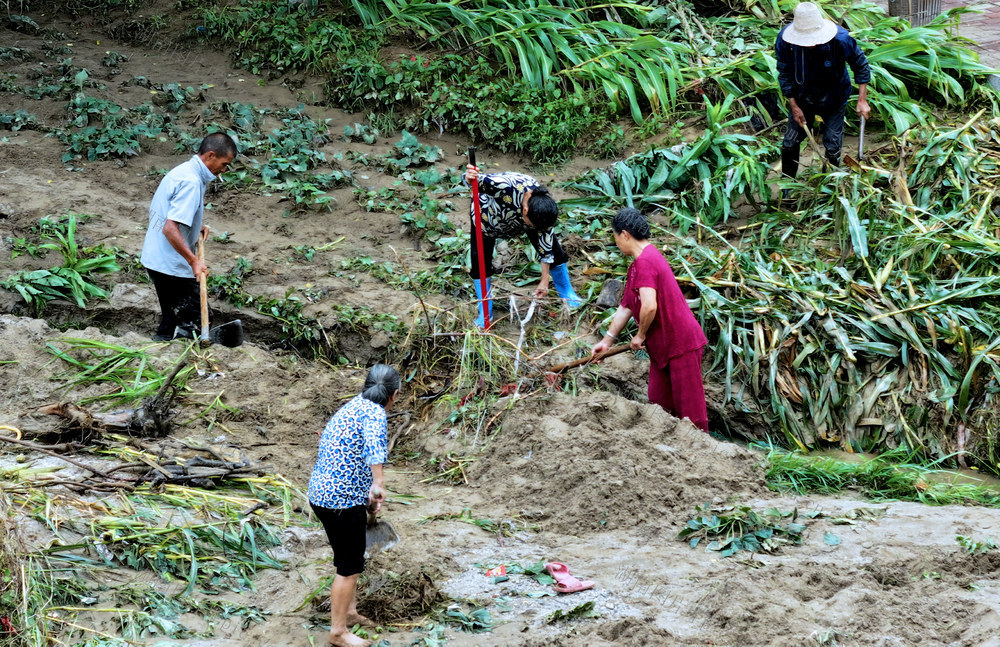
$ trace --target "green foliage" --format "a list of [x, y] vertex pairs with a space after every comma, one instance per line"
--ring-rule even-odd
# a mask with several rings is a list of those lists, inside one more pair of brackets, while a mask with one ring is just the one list
[[17, 131], [22, 129], [31, 130], [35, 130], [40, 129], [40, 125], [34, 116], [22, 109], [18, 109], [12, 113], [0, 113], [0, 128], [13, 131]]
[[27, 96], [36, 100], [48, 97], [67, 100], [88, 88], [102, 87], [91, 79], [89, 73], [85, 68], [78, 68], [73, 65], [73, 59], [68, 57], [59, 60], [55, 67], [53, 74], [44, 74], [38, 77], [35, 87], [28, 87], [23, 90]]
[[983, 554], [988, 552], [997, 548], [996, 544], [992, 538], [988, 537], [982, 540], [977, 540], [967, 536], [957, 535], [956, 540], [969, 554]]
[[[785, 544], [801, 544], [805, 525], [796, 522], [797, 512], [786, 514], [770, 509], [762, 516], [747, 506], [712, 507], [707, 505], [695, 508], [700, 514], [686, 522], [686, 527], [677, 534], [678, 539], [687, 540], [691, 548], [695, 548], [703, 539], [707, 541], [706, 550], [719, 551], [722, 557], [728, 557], [742, 550], [754, 553], [764, 552], [771, 553], [778, 551]], [[786, 516], [791, 516], [791, 521], [783, 525], [779, 521]]]
[[507, 566], [507, 570], [508, 574], [523, 574], [533, 579], [539, 584], [543, 586], [550, 586], [556, 583], [555, 578], [550, 575], [545, 567], [545, 560], [540, 561], [532, 564], [525, 565], [517, 563], [511, 564]]
[[356, 123], [352, 126], [349, 125], [344, 127], [344, 135], [349, 141], [356, 142], [363, 142], [369, 144], [375, 144], [379, 135], [379, 130], [367, 125]]
[[25, 48], [2, 46], [0, 49], [0, 62], [13, 61], [24, 61], [29, 60], [32, 56], [31, 51]]
[[0, 73], [0, 92], [17, 93], [21, 91], [20, 87], [16, 82], [18, 78], [17, 74], [5, 73]]
[[557, 4], [541, 3], [528, 7], [512, 0], [495, 0], [471, 7], [456, 4], [398, 0], [375, 2], [353, 0], [354, 9], [368, 27], [395, 30], [410, 29], [431, 42], [457, 49], [470, 46], [486, 50], [503, 63], [505, 72], [518, 76], [537, 89], [559, 86], [566, 91], [602, 91], [615, 109], [628, 111], [637, 122], [641, 122], [644, 109], [656, 113], [668, 108], [680, 84], [680, 56], [688, 54], [689, 48], [658, 32], [680, 22], [665, 8], [618, 1], [612, 4], [617, 20], [612, 20], [599, 9], [591, 9], [586, 2], [571, 0]]
[[968, 109], [978, 102], [987, 101], [996, 110], [998, 97], [979, 85], [978, 80], [989, 73], [989, 67], [980, 63], [978, 54], [968, 47], [969, 42], [958, 35], [958, 25], [961, 18], [972, 10], [963, 6], [945, 11], [926, 26], [913, 28], [900, 19], [888, 18], [874, 5], [846, 4], [835, 11], [842, 14], [845, 25], [866, 51], [872, 74], [869, 102], [875, 112], [899, 134], [911, 126], [933, 120], [931, 112], [920, 106], [917, 99], [941, 106], [961, 106]]
[[210, 291], [238, 307], [253, 307], [260, 313], [273, 318], [279, 322], [284, 341], [290, 346], [310, 349], [316, 356], [322, 356], [328, 348], [326, 336], [318, 321], [314, 318], [303, 316], [302, 312], [304, 305], [301, 299], [293, 295], [296, 290], [292, 288], [288, 290], [283, 298], [272, 298], [250, 294], [243, 288], [244, 279], [252, 273], [251, 263], [241, 256], [233, 268], [227, 273], [210, 275], [208, 283]]
[[[145, 351], [92, 340], [72, 338], [58, 339], [58, 344], [46, 343], [48, 351], [67, 365], [67, 370], [53, 376], [53, 379], [65, 381], [64, 389], [89, 385], [111, 386], [113, 390], [79, 399], [81, 405], [97, 402], [106, 402], [110, 405], [123, 406], [135, 405], [155, 395], [163, 385], [169, 371], [159, 372], [152, 367], [149, 354]], [[176, 389], [183, 390], [195, 367], [188, 365], [178, 372], [171, 383]]]
[[417, 133], [444, 130], [468, 135], [502, 151], [527, 153], [536, 159], [557, 163], [572, 154], [579, 141], [600, 132], [611, 110], [588, 93], [568, 93], [555, 89], [538, 89], [526, 81], [498, 76], [495, 66], [484, 58], [470, 59], [452, 53], [431, 58], [403, 57], [384, 63], [376, 58], [352, 57], [337, 63], [332, 69], [326, 91], [329, 99], [351, 111], [391, 115], [391, 126], [404, 128]]
[[857, 462], [848, 462], [832, 458], [774, 449], [768, 453], [768, 469], [766, 477], [769, 486], [782, 491], [834, 493], [847, 489], [855, 489], [876, 500], [912, 500], [932, 505], [971, 504], [1000, 508], [1000, 492], [973, 484], [952, 482], [948, 473], [941, 470], [938, 463], [927, 465], [913, 461], [914, 455], [903, 450], [889, 451], [876, 457]]
[[121, 63], [129, 61], [129, 57], [116, 51], [112, 50], [107, 52], [105, 56], [101, 60], [101, 66], [109, 68], [119, 68]]
[[198, 31], [199, 37], [234, 46], [234, 57], [255, 74], [270, 72], [285, 73], [300, 71], [319, 71], [325, 68], [329, 61], [369, 47], [367, 39], [356, 40], [354, 33], [336, 19], [320, 15], [308, 2], [296, 3], [275, 3], [257, 0], [242, 0], [235, 6], [205, 8], [200, 13], [201, 27]]
[[597, 618], [601, 616], [595, 612], [595, 601], [588, 601], [567, 610], [558, 609], [545, 617], [545, 624], [553, 624], [559, 622], [564, 622], [575, 619]]
[[363, 306], [358, 307], [343, 305], [333, 305], [332, 310], [336, 317], [338, 323], [345, 329], [369, 334], [373, 331], [382, 331], [388, 333], [390, 337], [397, 340], [407, 332], [407, 327], [398, 317]]
[[192, 86], [183, 87], [176, 83], [156, 84], [154, 92], [157, 93], [154, 97], [154, 102], [165, 107], [168, 112], [177, 113], [186, 105], [191, 102], [202, 100], [203, 96], [203, 91], [212, 87], [207, 84], [203, 84], [199, 90], [195, 90]]
[[415, 136], [403, 129], [401, 140], [394, 145], [394, 155], [391, 159], [392, 164], [399, 170], [414, 166], [421, 166], [435, 162], [442, 158], [442, 151], [439, 147], [426, 144], [421, 144]]
[[40, 314], [46, 303], [54, 299], [63, 298], [73, 300], [82, 309], [90, 298], [104, 298], [108, 295], [102, 288], [92, 282], [94, 275], [115, 272], [120, 269], [116, 262], [116, 250], [110, 250], [102, 246], [81, 249], [76, 240], [77, 214], [70, 213], [50, 230], [41, 235], [43, 239], [50, 241], [37, 245], [36, 250], [58, 250], [63, 258], [63, 265], [46, 270], [24, 270], [8, 277], [5, 281], [0, 282], [0, 287], [18, 292], [36, 315]]
[[492, 631], [494, 624], [490, 614], [486, 608], [473, 606], [468, 612], [459, 604], [452, 604], [438, 614], [439, 620], [444, 623], [456, 626], [463, 631], [471, 633], [484, 633]]
[[598, 204], [609, 200], [621, 206], [656, 207], [678, 217], [677, 225], [682, 234], [698, 221], [709, 226], [728, 220], [738, 199], [743, 198], [755, 204], [770, 200], [769, 164], [778, 154], [777, 145], [773, 142], [734, 132], [734, 128], [750, 120], [749, 116], [732, 118], [733, 97], [728, 95], [718, 107], [708, 102], [706, 109], [707, 127], [699, 139], [667, 148], [655, 148], [616, 163], [608, 169], [599, 169], [566, 186], [596, 196], [587, 200], [572, 200], [573, 205]]
[[306, 262], [311, 262], [316, 252], [316, 249], [307, 245], [295, 246], [294, 252], [295, 256], [300, 258]]
[[162, 115], [150, 112], [142, 106], [130, 111], [108, 100], [89, 96], [79, 93], [68, 104], [67, 109], [73, 117], [69, 128], [57, 131], [58, 136], [68, 147], [62, 158], [62, 162], [70, 162], [78, 156], [84, 156], [90, 161], [113, 158], [124, 158], [138, 155], [141, 150], [141, 138], [151, 139], [160, 136], [163, 131], [164, 121]]

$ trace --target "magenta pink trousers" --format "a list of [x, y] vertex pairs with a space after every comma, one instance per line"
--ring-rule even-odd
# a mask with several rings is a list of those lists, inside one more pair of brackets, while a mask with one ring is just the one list
[[650, 364], [648, 391], [649, 400], [679, 418], [688, 418], [694, 425], [707, 432], [708, 428], [707, 409], [702, 374], [702, 365], [703, 347], [670, 360], [665, 368], [660, 369]]

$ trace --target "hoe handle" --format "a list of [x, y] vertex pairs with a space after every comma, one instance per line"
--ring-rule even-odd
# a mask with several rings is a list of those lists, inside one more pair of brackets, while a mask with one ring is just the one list
[[[207, 295], [207, 274], [201, 273], [198, 278], [199, 282], [200, 294], [201, 328], [200, 345], [205, 346], [209, 345], [209, 321]], [[205, 254], [205, 250], [206, 236], [201, 235], [198, 246], [198, 259], [204, 262]]]
[[596, 355], [581, 358], [565, 363], [556, 365], [547, 370], [551, 373], [562, 373], [569, 369], [574, 368], [604, 359], [621, 353], [630, 350], [630, 344], [622, 343]]

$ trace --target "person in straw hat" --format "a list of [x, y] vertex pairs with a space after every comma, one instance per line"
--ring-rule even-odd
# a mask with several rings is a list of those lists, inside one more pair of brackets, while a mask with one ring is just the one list
[[782, 169], [784, 176], [795, 177], [798, 169], [800, 145], [806, 138], [806, 128], [812, 128], [816, 115], [823, 119], [823, 142], [828, 160], [836, 167], [840, 161], [845, 113], [852, 89], [847, 70], [849, 64], [858, 87], [857, 113], [866, 119], [871, 111], [867, 101], [867, 85], [870, 80], [870, 69], [866, 58], [855, 40], [846, 30], [825, 17], [818, 6], [811, 2], [801, 2], [795, 7], [793, 21], [779, 32], [775, 46], [779, 84], [782, 92], [789, 102], [789, 120], [782, 144]]

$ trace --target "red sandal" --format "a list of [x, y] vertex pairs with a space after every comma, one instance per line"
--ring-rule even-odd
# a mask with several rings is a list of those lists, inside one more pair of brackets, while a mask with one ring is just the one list
[[553, 587], [556, 592], [561, 593], [572, 593], [594, 588], [595, 582], [588, 580], [580, 580], [569, 573], [568, 567], [561, 563], [553, 562], [545, 564], [545, 568], [556, 581], [556, 583]]

